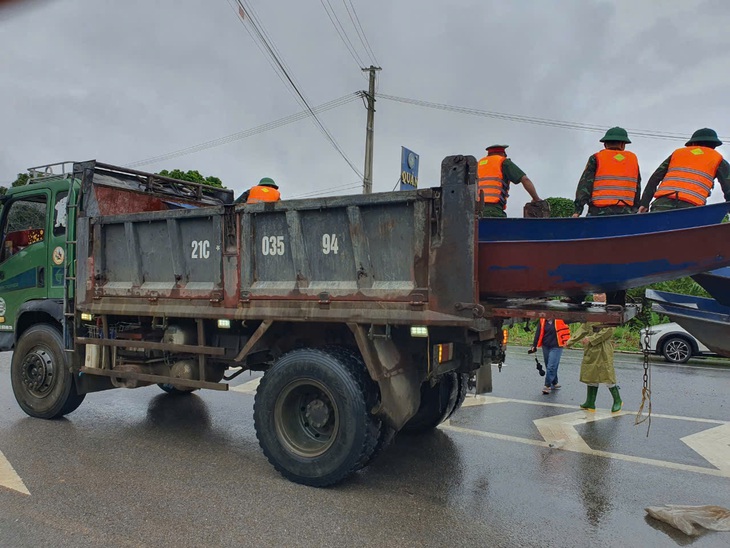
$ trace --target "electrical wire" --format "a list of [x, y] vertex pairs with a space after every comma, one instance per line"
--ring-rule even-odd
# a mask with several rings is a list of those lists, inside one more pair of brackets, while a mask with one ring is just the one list
[[[305, 110], [277, 120], [245, 130], [177, 150], [133, 162], [125, 165], [125, 167], [139, 167], [153, 164], [224, 145], [284, 126], [309, 117], [309, 111]], [[324, 112], [339, 107], [357, 100], [359, 95], [355, 93], [341, 97], [313, 108], [316, 113]]]
[[357, 181], [353, 183], [348, 185], [342, 186], [331, 187], [314, 191], [287, 196], [287, 199], [307, 198], [310, 197], [319, 196], [323, 194], [326, 194], [332, 191], [337, 191], [353, 189], [358, 189], [362, 188], [362, 181]]
[[250, 36], [264, 48], [265, 54], [273, 63], [273, 68], [287, 82], [287, 87], [295, 93], [295, 99], [308, 111], [311, 118], [320, 131], [350, 167], [360, 178], [364, 176], [352, 162], [338, 143], [317, 116], [297, 84], [292, 74], [272, 40], [259, 21], [256, 13], [245, 0], [235, 0], [238, 10], [232, 5], [231, 0], [227, 0], [242, 25], [248, 30], [247, 22], [253, 32]]
[[319, 0], [322, 6], [327, 14], [329, 19], [343, 43], [357, 64], [359, 69], [365, 65], [365, 64], [358, 54], [337, 15], [329, 0]]
[[[525, 116], [498, 112], [431, 102], [377, 93], [377, 98], [434, 109], [461, 113], [465, 114], [530, 124], [593, 132], [605, 132], [607, 126]], [[683, 141], [687, 139], [687, 135], [673, 132], [664, 132], [642, 129], [630, 129], [626, 129], [632, 136], [666, 140]]]
[[375, 55], [366, 36], [354, 6], [351, 0], [343, 0], [346, 9], [361, 42], [371, 61], [376, 66], [380, 66]]

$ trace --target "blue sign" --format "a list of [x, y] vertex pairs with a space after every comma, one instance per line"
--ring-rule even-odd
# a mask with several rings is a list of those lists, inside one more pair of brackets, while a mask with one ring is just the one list
[[400, 190], [415, 190], [418, 186], [419, 155], [402, 146], [401, 163]]

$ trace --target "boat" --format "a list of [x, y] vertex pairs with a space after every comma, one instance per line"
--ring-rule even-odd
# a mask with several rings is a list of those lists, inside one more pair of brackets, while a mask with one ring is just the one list
[[705, 345], [712, 352], [725, 357], [730, 357], [730, 306], [723, 305], [714, 299], [652, 290], [646, 290], [646, 297], [653, 301], [652, 308], [657, 313], [664, 314], [677, 323]]
[[628, 215], [540, 219], [526, 218], [487, 218], [479, 220], [478, 231], [480, 242], [565, 240], [613, 237], [692, 228], [720, 223], [730, 210], [730, 202], [722, 203], [663, 212]]
[[715, 299], [723, 305], [730, 306], [730, 266], [712, 271], [703, 273], [692, 276], [695, 281], [701, 286]]
[[615, 236], [571, 239], [478, 242], [478, 286], [480, 298], [484, 300], [504, 298], [566, 296], [617, 291], [669, 280], [730, 266], [730, 223], [720, 223], [700, 227]]

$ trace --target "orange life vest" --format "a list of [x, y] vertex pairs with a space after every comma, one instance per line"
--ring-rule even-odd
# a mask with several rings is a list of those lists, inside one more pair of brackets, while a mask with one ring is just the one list
[[503, 179], [502, 165], [506, 158], [500, 155], [489, 155], [479, 160], [477, 168], [477, 200], [483, 199], [483, 203], [488, 204], [500, 204], [505, 210], [509, 189], [509, 183]]
[[279, 190], [272, 187], [258, 185], [251, 188], [249, 192], [248, 198], [246, 203], [275, 202], [280, 200], [280, 194]]
[[624, 150], [617, 150], [605, 149], [595, 154], [597, 165], [591, 199], [592, 205], [596, 207], [604, 207], [625, 205], [631, 208], [634, 204], [639, 178], [639, 167], [637, 158], [634, 153]]
[[722, 155], [713, 149], [708, 147], [694, 145], [675, 150], [671, 157], [667, 172], [654, 195], [654, 199], [667, 196], [699, 206], [704, 205], [712, 190], [717, 169], [723, 159]]
[[[570, 330], [568, 325], [561, 319], [555, 319], [554, 324], [557, 340], [559, 347], [563, 347], [570, 338]], [[540, 334], [537, 343], [537, 347], [541, 347], [545, 331], [545, 325], [546, 319], [542, 318], [540, 320]]]

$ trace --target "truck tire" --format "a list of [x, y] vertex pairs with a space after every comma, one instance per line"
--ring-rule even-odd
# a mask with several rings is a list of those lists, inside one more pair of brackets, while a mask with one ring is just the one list
[[431, 430], [447, 419], [456, 408], [460, 392], [458, 375], [452, 371], [443, 375], [439, 383], [432, 387], [429, 383], [424, 383], [421, 388], [421, 404], [416, 414], [402, 427], [401, 432], [409, 434], [420, 434]]
[[451, 411], [446, 418], [446, 420], [450, 419], [456, 411], [460, 409], [464, 402], [467, 394], [470, 375], [461, 373], [463, 374], [457, 374], [458, 388], [456, 401], [454, 407]]
[[373, 419], [367, 402], [372, 398], [369, 388], [363, 381], [364, 377], [347, 352], [315, 349], [298, 349], [285, 354], [264, 375], [257, 389], [254, 404], [254, 423], [260, 446], [270, 463], [286, 478], [297, 483], [320, 487], [334, 484], [341, 481], [363, 466], [373, 453], [380, 430], [373, 428]]
[[40, 324], [32, 327], [22, 334], [13, 353], [11, 365], [11, 383], [16, 400], [23, 411], [33, 417], [48, 419], [57, 418], [72, 412], [83, 402], [85, 395], [77, 393], [72, 374], [70, 373], [59, 330], [47, 324]]

